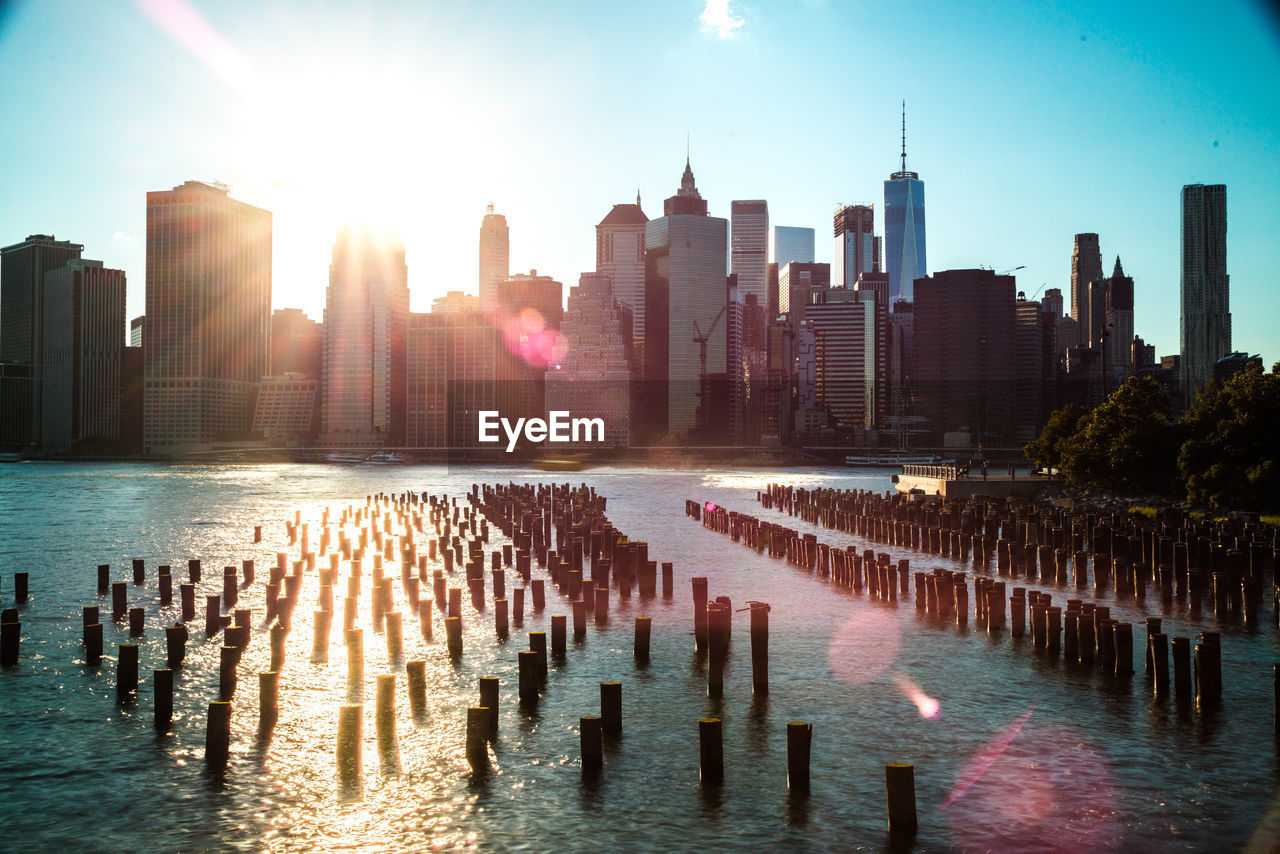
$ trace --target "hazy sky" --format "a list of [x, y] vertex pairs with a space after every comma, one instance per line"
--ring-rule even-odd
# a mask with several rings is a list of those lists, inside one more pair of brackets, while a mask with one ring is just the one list
[[341, 221], [371, 218], [400, 232], [406, 244], [415, 311], [448, 289], [476, 290], [478, 228], [488, 201], [509, 218], [513, 272], [534, 268], [570, 284], [594, 265], [594, 226], [614, 203], [632, 201], [638, 188], [651, 218], [678, 186], [689, 132], [695, 176], [713, 215], [727, 216], [733, 198], [767, 198], [772, 223], [816, 227], [819, 260], [831, 259], [831, 216], [837, 203], [875, 203], [881, 232], [882, 181], [898, 166], [900, 101], [907, 101], [909, 166], [926, 182], [929, 269], [1020, 266], [1019, 289], [1068, 288], [1073, 233], [1098, 231], [1108, 273], [1118, 253], [1135, 282], [1136, 330], [1163, 355], [1179, 350], [1179, 198], [1185, 182], [1227, 184], [1233, 347], [1280, 358], [1280, 29], [1253, 2], [1128, 4], [666, 0], [639, 2], [320, 2], [0, 0], [0, 243], [43, 232], [85, 244], [85, 255], [127, 270], [130, 317], [143, 312], [145, 193], [195, 179], [225, 181], [234, 197], [274, 211], [274, 303], [322, 315], [332, 239]]

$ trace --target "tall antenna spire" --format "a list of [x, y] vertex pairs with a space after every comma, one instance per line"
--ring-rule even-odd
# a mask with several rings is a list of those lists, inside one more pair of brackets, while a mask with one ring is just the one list
[[690, 161], [690, 133], [687, 129], [686, 134], [686, 161], [688, 165]]
[[902, 140], [901, 163], [901, 171], [905, 173], [907, 170], [906, 166], [905, 125], [905, 99], [902, 102]]

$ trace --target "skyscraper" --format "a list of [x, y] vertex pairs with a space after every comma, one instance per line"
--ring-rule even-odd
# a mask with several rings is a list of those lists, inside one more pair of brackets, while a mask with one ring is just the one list
[[644, 294], [645, 284], [645, 231], [648, 220], [641, 207], [639, 193], [634, 204], [618, 204], [596, 225], [596, 271], [609, 276], [614, 299], [631, 313], [632, 323], [631, 327], [633, 360], [632, 369], [638, 377], [644, 375], [642, 362], [645, 330]]
[[842, 427], [857, 429], [874, 427], [877, 419], [877, 399], [883, 398], [877, 388], [877, 363], [883, 353], [877, 328], [876, 293], [871, 289], [834, 288], [816, 293], [815, 301], [806, 308], [805, 324], [812, 327], [814, 339], [814, 358], [813, 377], [816, 407], [826, 411]]
[[698, 192], [688, 160], [678, 192], [664, 201], [664, 216], [646, 223], [646, 264], [644, 356], [645, 412], [654, 441], [668, 435], [681, 442], [695, 426], [699, 404], [711, 375], [723, 375], [726, 368], [726, 339], [724, 317], [727, 303], [726, 268], [728, 220], [707, 216], [707, 203]]
[[874, 208], [870, 205], [842, 206], [834, 214], [835, 244], [831, 269], [831, 286], [852, 288], [860, 272], [880, 272], [880, 240], [874, 233]]
[[405, 380], [405, 343], [409, 309], [409, 295], [404, 245], [399, 240], [361, 225], [347, 225], [340, 228], [333, 249], [324, 320], [322, 445], [364, 447], [402, 444], [404, 435]]
[[80, 441], [101, 443], [95, 450], [102, 451], [115, 444], [119, 437], [123, 338], [125, 315], [125, 271], [104, 268], [102, 262], [75, 258], [62, 267], [44, 274], [41, 378], [42, 394], [42, 449], [48, 453], [64, 452]]
[[886, 269], [889, 274], [890, 306], [895, 305], [900, 300], [913, 301], [914, 280], [927, 275], [924, 183], [918, 178], [918, 173], [907, 170], [905, 145], [905, 104], [903, 114], [901, 162], [899, 171], [892, 173], [884, 183], [884, 223], [886, 242]]
[[1132, 346], [1134, 337], [1134, 287], [1132, 278], [1125, 276], [1119, 256], [1117, 256], [1112, 275], [1107, 281], [1105, 310], [1106, 326], [1103, 338], [1106, 354], [1107, 392], [1117, 389], [1133, 372]]
[[1085, 347], [1089, 341], [1090, 315], [1088, 296], [1088, 286], [1090, 282], [1101, 280], [1103, 276], [1098, 234], [1094, 233], [1080, 233], [1075, 235], [1071, 271], [1070, 315], [1080, 325], [1082, 342]]
[[[40, 442], [42, 413], [40, 371], [43, 349], [43, 287], [45, 274], [81, 256], [83, 245], [57, 240], [53, 235], [30, 235], [25, 241], [0, 249], [0, 361], [31, 365], [30, 374], [34, 381], [30, 396], [31, 404], [24, 414], [31, 422], [30, 439]], [[24, 395], [15, 400], [24, 401], [28, 398]]]
[[509, 229], [504, 215], [494, 213], [494, 206], [489, 204], [480, 229], [479, 250], [479, 276], [478, 289], [481, 311], [486, 314], [497, 309], [497, 286], [509, 276]]
[[271, 319], [271, 344], [270, 375], [297, 373], [315, 379], [321, 376], [323, 359], [323, 326], [297, 308], [286, 308], [273, 311]]
[[272, 213], [231, 198], [225, 187], [189, 181], [172, 190], [147, 193], [145, 374], [144, 385], [144, 446], [147, 454], [166, 454], [207, 447], [215, 440], [243, 437], [251, 429], [250, 394], [267, 369], [271, 307]]
[[824, 263], [810, 263], [792, 262], [780, 270], [778, 287], [779, 301], [777, 314], [788, 314], [793, 333], [797, 332], [805, 317], [806, 306], [816, 301], [816, 294], [832, 287], [832, 276], [831, 265]]
[[806, 227], [775, 226], [772, 230], [772, 241], [770, 249], [770, 262], [777, 265], [779, 269], [792, 262], [813, 263], [815, 250], [815, 229]]
[[742, 296], [755, 295], [758, 305], [767, 305], [767, 277], [769, 222], [767, 201], [761, 200], [736, 200], [731, 202], [730, 238], [731, 242], [731, 273], [737, 276], [737, 287]]
[[1185, 406], [1191, 405], [1199, 388], [1213, 378], [1214, 363], [1231, 353], [1231, 323], [1226, 240], [1227, 226], [1226, 185], [1191, 184], [1182, 188], [1181, 283], [1181, 361], [1183, 401]]

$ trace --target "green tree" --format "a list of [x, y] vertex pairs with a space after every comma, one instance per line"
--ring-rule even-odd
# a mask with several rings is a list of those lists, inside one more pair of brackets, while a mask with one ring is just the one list
[[1081, 420], [1090, 413], [1085, 406], [1072, 403], [1057, 410], [1052, 413], [1036, 439], [1024, 446], [1024, 455], [1039, 468], [1052, 469], [1061, 467], [1061, 444], [1069, 437], [1075, 433]]
[[1182, 431], [1170, 418], [1171, 403], [1157, 382], [1149, 377], [1130, 377], [1109, 398], [1082, 418], [1071, 435], [1059, 443], [1060, 466], [1069, 484], [1127, 491], [1145, 491], [1168, 492], [1176, 487], [1178, 451]]
[[1187, 437], [1178, 458], [1179, 471], [1186, 483], [1188, 499], [1218, 511], [1232, 509], [1273, 510], [1280, 507], [1280, 454], [1276, 448], [1280, 435], [1280, 366], [1279, 362], [1269, 374], [1263, 372], [1260, 365], [1253, 365], [1224, 382], [1211, 382], [1199, 391], [1195, 403], [1184, 419]]

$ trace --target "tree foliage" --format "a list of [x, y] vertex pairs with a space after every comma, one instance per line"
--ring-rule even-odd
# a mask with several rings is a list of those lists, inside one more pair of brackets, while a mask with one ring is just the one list
[[1255, 364], [1224, 382], [1212, 382], [1201, 390], [1194, 405], [1184, 418], [1188, 436], [1178, 457], [1179, 472], [1186, 483], [1188, 499], [1216, 510], [1235, 508], [1266, 510], [1280, 508], [1280, 453], [1276, 450], [1280, 436], [1280, 363], [1267, 375]]
[[1061, 467], [1061, 443], [1076, 432], [1081, 420], [1089, 414], [1089, 409], [1079, 404], [1071, 403], [1053, 412], [1036, 439], [1024, 446], [1026, 458], [1042, 469], [1056, 469]]

